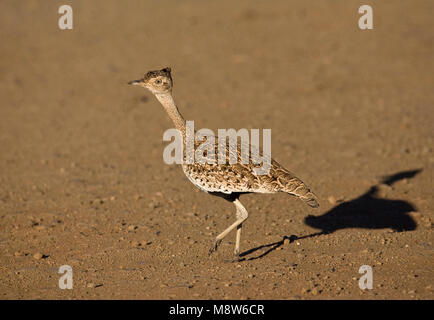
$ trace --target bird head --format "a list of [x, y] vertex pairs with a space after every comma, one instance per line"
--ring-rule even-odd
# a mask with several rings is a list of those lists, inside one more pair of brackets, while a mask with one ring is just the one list
[[156, 70], [145, 73], [144, 77], [138, 80], [134, 80], [129, 82], [130, 85], [137, 85], [145, 88], [149, 90], [154, 94], [170, 93], [172, 90], [173, 83], [171, 75], [171, 68], [167, 67], [160, 70]]

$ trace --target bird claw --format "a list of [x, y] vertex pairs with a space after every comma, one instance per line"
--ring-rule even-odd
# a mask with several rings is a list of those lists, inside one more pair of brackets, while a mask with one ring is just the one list
[[209, 255], [213, 254], [212, 253], [217, 251], [218, 247], [221, 243], [222, 240], [215, 240], [209, 251]]

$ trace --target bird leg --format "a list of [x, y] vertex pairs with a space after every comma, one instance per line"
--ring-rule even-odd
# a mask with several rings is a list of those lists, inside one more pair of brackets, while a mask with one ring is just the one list
[[235, 246], [234, 254], [237, 258], [238, 257], [240, 253], [240, 242], [241, 236], [242, 224], [248, 217], [248, 212], [238, 199], [237, 198], [234, 202], [235, 204], [237, 209], [236, 214], [237, 219], [242, 221], [237, 227], [236, 239]]
[[237, 226], [236, 238], [234, 254], [237, 258], [239, 256], [240, 252], [240, 240], [241, 236], [242, 222], [241, 224]]
[[226, 235], [235, 228], [237, 228], [237, 231], [235, 247], [235, 255], [239, 255], [240, 240], [242, 223], [248, 218], [248, 212], [237, 198], [233, 202], [236, 207], [236, 216], [237, 220], [231, 225], [221, 233], [217, 236], [212, 246], [209, 251], [209, 255], [216, 251], [221, 242]]

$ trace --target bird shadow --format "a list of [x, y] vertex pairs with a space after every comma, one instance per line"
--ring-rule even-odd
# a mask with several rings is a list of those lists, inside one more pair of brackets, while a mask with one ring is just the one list
[[[398, 181], [405, 179], [411, 179], [422, 171], [422, 169], [416, 169], [414, 170], [403, 171], [387, 176], [383, 177], [380, 183], [371, 187], [362, 195], [354, 199], [340, 203], [320, 216], [316, 216], [308, 215], [304, 220], [305, 224], [316, 229], [320, 229], [320, 231], [299, 237], [294, 235], [289, 237], [284, 236], [282, 240], [250, 249], [240, 254], [240, 261], [249, 260], [253, 260], [262, 258], [283, 245], [286, 238], [291, 243], [296, 240], [330, 234], [338, 230], [349, 228], [380, 229], [389, 228], [397, 232], [409, 231], [417, 229], [417, 225], [413, 218], [408, 213], [417, 210], [412, 203], [402, 200], [391, 200], [383, 198], [379, 194], [379, 185], [386, 185], [391, 186]], [[267, 249], [266, 251], [257, 256], [247, 258], [247, 256], [261, 249]]]
[[[298, 236], [293, 235], [289, 236], [284, 236], [282, 240], [272, 243], [264, 245], [259, 246], [248, 250], [244, 252], [239, 255], [239, 260], [237, 261], [254, 260], [262, 258], [270, 253], [283, 245], [286, 239], [288, 239], [290, 244], [291, 243], [300, 238], [296, 237]], [[269, 248], [268, 249], [259, 255], [254, 257], [244, 258], [246, 256], [257, 251], [265, 248]]]

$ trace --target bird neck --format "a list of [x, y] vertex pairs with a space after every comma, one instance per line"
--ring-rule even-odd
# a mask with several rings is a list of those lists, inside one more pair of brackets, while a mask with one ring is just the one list
[[156, 97], [163, 106], [169, 116], [177, 129], [181, 131], [184, 138], [186, 131], [186, 124], [184, 119], [178, 109], [170, 92], [167, 93], [155, 94]]

